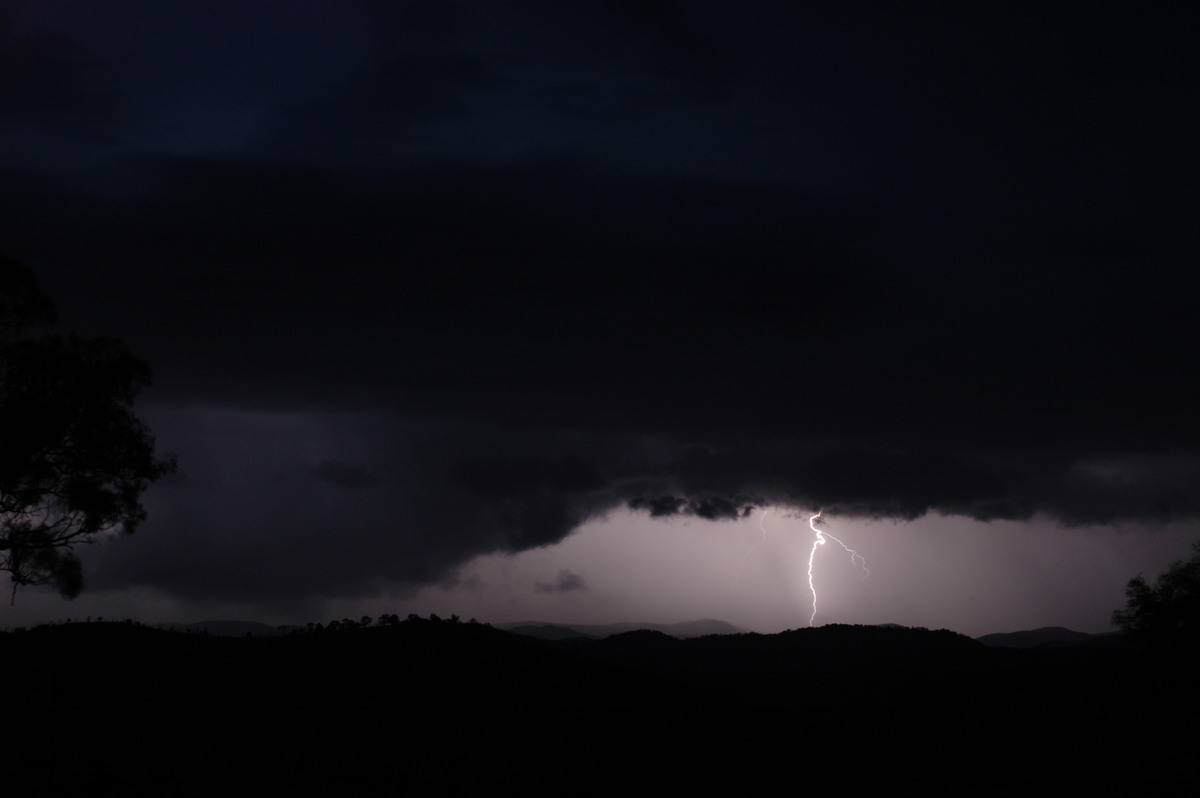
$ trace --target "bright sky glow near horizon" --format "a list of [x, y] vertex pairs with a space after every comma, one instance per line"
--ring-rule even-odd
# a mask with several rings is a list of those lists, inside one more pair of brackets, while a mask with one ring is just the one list
[[[806, 512], [774, 508], [767, 516], [764, 544], [757, 515], [736, 521], [661, 520], [623, 511], [587, 523], [561, 543], [516, 554], [487, 554], [463, 564], [454, 581], [423, 588], [413, 596], [392, 594], [370, 599], [332, 601], [312, 617], [228, 602], [201, 603], [190, 608], [144, 590], [90, 592], [68, 605], [45, 589], [24, 590], [0, 626], [7, 628], [88, 616], [121, 619], [131, 617], [166, 624], [225, 619], [254, 619], [271, 624], [293, 624], [388, 613], [472, 617], [491, 624], [522, 621], [592, 624], [628, 622], [674, 623], [703, 619], [723, 620], [746, 631], [769, 633], [807, 626], [812, 600], [807, 583], [807, 559], [812, 543]], [[1111, 631], [1109, 613], [1123, 602], [1124, 582], [1135, 573], [1158, 574], [1194, 540], [1193, 529], [1180, 525], [1154, 530], [1102, 527], [1060, 531], [1020, 522], [983, 523], [955, 517], [931, 516], [911, 522], [828, 519], [828, 527], [867, 557], [873, 570], [866, 580], [844, 551], [826, 546], [817, 551], [813, 570], [821, 600], [816, 624], [897, 624], [949, 629], [971, 636], [1056, 625], [1095, 634]], [[564, 572], [579, 578], [579, 586], [564, 590], [556, 587]], [[120, 557], [120, 539], [104, 555]], [[157, 607], [159, 615], [146, 615], [145, 606]]]
[[[829, 519], [829, 528], [866, 556], [873, 570], [866, 580], [843, 551], [826, 546], [817, 551], [814, 570], [821, 601], [816, 623], [875, 624], [889, 623], [950, 629], [970, 636], [1058, 625], [1093, 633], [1111, 632], [1109, 613], [1121, 605], [1130, 566], [1149, 574], [1157, 574], [1189, 547], [1195, 532], [1188, 528], [1141, 531], [1087, 528], [1065, 537], [1030, 524], [1007, 522], [987, 524], [960, 518], [933, 516], [909, 523]], [[807, 626], [812, 604], [807, 582], [807, 559], [812, 539], [804, 513], [769, 515], [767, 544], [755, 548], [758, 518], [729, 522], [655, 520], [624, 513], [588, 524], [558, 545], [514, 555], [494, 555], [473, 560], [461, 570], [469, 586], [426, 588], [413, 606], [418, 611], [496, 616], [498, 621], [535, 620], [586, 623], [631, 621], [669, 623], [706, 618], [721, 619], [746, 630], [768, 633]], [[582, 576], [587, 588], [561, 595], [531, 595], [527, 587], [538, 580], [551, 582], [563, 568]], [[1146, 552], [1142, 535], [1155, 534], [1154, 551]], [[750, 555], [738, 579], [738, 561], [747, 550]], [[1047, 595], [1043, 584], [1055, 585]]]

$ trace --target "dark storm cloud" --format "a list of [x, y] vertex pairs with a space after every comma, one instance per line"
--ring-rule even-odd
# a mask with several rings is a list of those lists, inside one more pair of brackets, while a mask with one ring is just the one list
[[[1200, 515], [1192, 485], [1199, 470], [1195, 457], [1116, 457], [1038, 464], [1024, 458], [989, 463], [961, 456], [765, 444], [762, 451], [709, 448], [705, 455], [671, 442], [562, 430], [458, 428], [444, 422], [402, 426], [374, 414], [317, 418], [297, 413], [254, 414], [236, 411], [196, 414], [159, 411], [155, 425], [163, 445], [189, 455], [182, 484], [153, 495], [148, 522], [136, 538], [115, 544], [90, 583], [99, 590], [133, 584], [156, 588], [181, 597], [290, 602], [321, 596], [355, 597], [431, 583], [456, 584], [460, 564], [480, 553], [519, 551], [558, 542], [581, 523], [625, 506], [662, 517], [685, 515], [728, 521], [769, 506], [847, 516], [914, 518], [935, 511], [984, 519], [1028, 519], [1039, 511], [1065, 523], [1106, 523], [1139, 520], [1166, 522]], [[355, 477], [368, 470], [375, 480], [354, 488], [312, 477], [366, 445], [373, 459], [352, 471]], [[338, 456], [315, 458], [305, 451], [316, 445]], [[555, 476], [552, 469], [565, 464], [567, 475]]]
[[932, 512], [984, 520], [1030, 520], [1041, 514], [1066, 525], [1144, 522], [1163, 524], [1200, 517], [1200, 498], [1192, 488], [1200, 460], [1194, 453], [1086, 455], [986, 453], [976, 451], [878, 450], [840, 444], [782, 445], [764, 440], [760, 446], [678, 448], [674, 457], [627, 470], [614, 468], [607, 492], [620, 497], [629, 508], [647, 513], [652, 517], [693, 516], [709, 520], [731, 520], [746, 516], [752, 509], [779, 506], [824, 511], [834, 515], [913, 520]]
[[684, 498], [671, 495], [648, 497], [637, 495], [627, 501], [630, 509], [646, 511], [652, 517], [660, 518], [675, 515], [691, 515], [708, 520], [734, 520], [746, 516], [757, 505], [764, 504], [762, 500], [740, 495], [729, 497], [718, 495], [694, 495]]
[[90, 80], [90, 74], [98, 65], [97, 60], [81, 42], [61, 33], [43, 30], [24, 32], [15, 32], [11, 16], [0, 8], [0, 119], [7, 124], [22, 123], [46, 126], [55, 121], [76, 124], [101, 114], [108, 106]]
[[638, 496], [629, 500], [629, 505], [632, 509], [646, 511], [652, 517], [657, 518], [670, 516], [684, 513], [688, 503], [687, 499], [675, 496], [644, 497]]
[[[560, 430], [509, 430], [440, 422], [402, 420], [385, 413], [323, 413], [167, 408], [155, 410], [152, 421], [162, 447], [188, 453], [177, 482], [149, 498], [150, 520], [134, 539], [118, 541], [89, 582], [98, 591], [139, 584], [193, 600], [214, 599], [283, 603], [325, 597], [362, 597], [388, 588], [404, 593], [423, 583], [458, 584], [457, 567], [475, 555], [492, 552], [515, 552], [559, 541], [585, 520], [601, 516], [621, 500], [583, 464], [558, 452], [583, 445], [578, 433]], [[513, 457], [514, 478], [496, 473], [504, 452]], [[593, 441], [592, 453], [614, 449], [614, 444]]]
[[556, 543], [595, 512], [596, 491], [604, 486], [601, 477], [592, 467], [571, 456], [558, 461], [541, 458], [530, 458], [523, 461], [467, 461], [454, 468], [457, 481], [487, 507], [492, 524], [505, 532], [506, 549], [513, 551]]
[[527, 458], [523, 460], [471, 460], [454, 466], [454, 477], [486, 510], [490, 525], [504, 532], [504, 550], [515, 551], [556, 543], [589, 517], [601, 515], [615, 503], [612, 497], [600, 492], [606, 487], [599, 473], [576, 457], [568, 456], [556, 461], [545, 458]]
[[[339, 5], [338, 48], [290, 16], [303, 59], [267, 35], [225, 39], [259, 68], [222, 72], [228, 91], [180, 82], [181, 66], [147, 85], [92, 86], [79, 41], [54, 34], [6, 36], [7, 62], [41, 58], [54, 68], [3, 78], [0, 101], [28, 116], [38, 101], [65, 114], [112, 90], [145, 115], [83, 125], [115, 138], [78, 174], [50, 179], [48, 160], [5, 161], [1, 245], [38, 271], [69, 325], [122, 336], [156, 366], [155, 402], [185, 479], [150, 515], [159, 542], [106, 565], [98, 584], [147, 584], [191, 596], [347, 595], [448, 579], [472, 555], [549, 545], [616, 508], [724, 520], [770, 505], [912, 519], [933, 511], [993, 520], [1050, 516], [1067, 524], [1196, 518], [1200, 431], [1190, 271], [1197, 258], [1189, 154], [1196, 122], [1179, 29], [1166, 20], [1033, 9], [904, 10], [867, 4], [817, 10], [660, 3], [467, 5], [383, 3]], [[237, 98], [190, 112], [172, 137], [171, 96]], [[197, 64], [214, 51], [194, 28]], [[147, 43], [131, 62], [152, 65], [157, 51]]]
[[318, 158], [329, 168], [369, 168], [401, 145], [426, 146], [432, 143], [413, 128], [420, 125], [458, 118], [471, 113], [466, 93], [498, 90], [494, 64], [478, 55], [463, 52], [452, 45], [444, 49], [410, 31], [406, 47], [393, 49], [387, 56], [360, 66], [334, 85], [322, 88], [317, 97], [305, 97], [287, 109], [282, 109], [258, 136], [255, 157], [268, 161]]
[[715, 89], [725, 86], [740, 73], [742, 57], [739, 47], [709, 24], [711, 17], [701, 21], [695, 20], [684, 5], [668, 0], [653, 0], [649, 2], [615, 0], [602, 5], [599, 17], [609, 24], [602, 28], [611, 55], [637, 53], [637, 67], [647, 72], [668, 78], [693, 82]]
[[[391, 188], [365, 188], [309, 171], [172, 161], [153, 165], [154, 194], [105, 205], [15, 201], [7, 209], [29, 229], [47, 234], [68, 222], [82, 233], [79, 239], [52, 242], [63, 268], [53, 289], [63, 307], [76, 302], [75, 320], [97, 312], [118, 317], [116, 333], [149, 341], [151, 359], [169, 368], [183, 345], [192, 379], [265, 385], [283, 393], [295, 379], [320, 392], [308, 375], [389, 387], [431, 385], [439, 404], [455, 389], [495, 393], [499, 412], [528, 402], [536, 414], [541, 393], [603, 394], [656, 376], [667, 363], [674, 383], [704, 379], [691, 361], [715, 346], [727, 357], [773, 357], [737, 340], [748, 332], [771, 350], [780, 346], [766, 337], [798, 328], [821, 335], [816, 320], [796, 306], [796, 298], [815, 291], [834, 296], [879, 270], [853, 251], [854, 211], [822, 210], [807, 197], [713, 185], [647, 186], [630, 195], [584, 167], [521, 171], [445, 169], [400, 176]], [[96, 275], [119, 268], [137, 293], [111, 295], [112, 306], [99, 308], [89, 300], [105, 288]], [[732, 192], [745, 219], [740, 229], [703, 232]], [[797, 217], [783, 241], [763, 242], [760, 237], [789, 210]], [[655, 217], [659, 228], [649, 241], [644, 224]], [[136, 252], [119, 244], [131, 237], [139, 242]], [[770, 218], [753, 220], [755, 207]], [[53, 206], [52, 218], [37, 212]]]
[[[399, 190], [356, 191], [339, 179], [272, 169], [176, 163], [158, 173], [166, 189], [153, 203], [116, 204], [74, 229], [97, 231], [62, 244], [76, 250], [60, 261], [87, 269], [55, 296], [106, 291], [86, 274], [120, 273], [143, 280], [136, 294], [113, 296], [105, 310], [122, 309], [115, 328], [158, 366], [162, 400], [181, 403], [198, 394], [221, 402], [290, 410], [340, 407], [428, 417], [428, 442], [404, 479], [405, 511], [386, 513], [380, 503], [357, 503], [348, 517], [304, 512], [296, 520], [183, 517], [175, 529], [206, 546], [153, 576], [178, 591], [243, 592], [251, 574], [261, 575], [251, 594], [309, 590], [358, 591], [383, 581], [439, 582], [473, 554], [549, 545], [616, 506], [726, 520], [771, 503], [851, 514], [913, 518], [934, 510], [983, 518], [1028, 518], [1041, 511], [1067, 522], [1187, 518], [1197, 510], [1192, 492], [1156, 490], [1158, 475], [1143, 473], [1136, 489], [1113, 490], [1077, 468], [1086, 455], [1120, 458], [1132, 445], [1154, 454], [1195, 446], [1185, 291], [1173, 281], [1175, 262], [1134, 241], [1110, 250], [1068, 230], [1039, 246], [1009, 241], [1005, 255], [964, 253], [962, 263], [907, 267], [869, 212], [824, 207], [802, 195], [702, 183], [683, 187], [645, 183], [622, 207], [605, 181], [585, 170], [555, 175], [449, 170], [409, 179]], [[480, 442], [455, 432], [458, 417], [512, 427], [511, 447], [532, 424], [582, 430], [573, 448], [556, 456], [529, 442], [527, 455], [480, 457]], [[602, 438], [644, 433], [664, 437], [675, 454], [648, 460], [596, 452]], [[146, 226], [137, 255], [114, 245]], [[732, 201], [736, 225], [710, 225]], [[259, 493], [283, 500], [283, 486], [258, 483]], [[353, 546], [329, 546], [328, 536], [354, 535]], [[14, 205], [34, 229], [51, 224]], [[205, 531], [218, 524], [231, 531], [227, 539]], [[336, 482], [318, 461], [309, 472]], [[1151, 381], [1120, 378], [1152, 369]]]
[[[1200, 516], [1200, 499], [1190, 487], [1200, 461], [1194, 454], [1150, 456], [1135, 455], [1051, 457], [996, 455], [942, 451], [878, 451], [840, 446], [749, 451], [691, 450], [650, 477], [620, 488], [630, 508], [646, 511], [652, 516], [691, 515], [712, 519], [740, 517], [750, 508], [779, 505], [849, 516], [913, 520], [931, 512], [986, 520], [1028, 520], [1041, 513], [1067, 525], [1149, 521], [1162, 524]], [[688, 498], [666, 493], [672, 490], [685, 493]]]
[[317, 464], [310, 472], [316, 478], [344, 488], [360, 488], [372, 485], [377, 483], [378, 479], [365, 468], [359, 465], [326, 460]]

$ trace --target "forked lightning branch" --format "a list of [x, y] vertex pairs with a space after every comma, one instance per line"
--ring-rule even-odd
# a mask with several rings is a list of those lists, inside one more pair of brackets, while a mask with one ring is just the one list
[[813, 567], [814, 559], [818, 546], [823, 546], [827, 538], [834, 541], [850, 554], [852, 564], [860, 564], [864, 572], [864, 578], [869, 575], [869, 570], [863, 557], [839, 539], [831, 534], [820, 529], [818, 525], [825, 524], [821, 518], [821, 510], [809, 518], [809, 525], [815, 535], [808, 561], [808, 582], [812, 597], [812, 612], [808, 626], [813, 627], [818, 607], [818, 597], [813, 575]]

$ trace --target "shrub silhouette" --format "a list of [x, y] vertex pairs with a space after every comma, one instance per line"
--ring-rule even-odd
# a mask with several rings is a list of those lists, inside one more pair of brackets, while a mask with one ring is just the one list
[[1194, 652], [1200, 651], [1200, 543], [1196, 543], [1191, 558], [1175, 562], [1150, 585], [1140, 574], [1129, 581], [1126, 588], [1126, 606], [1114, 612], [1112, 620], [1115, 625], [1127, 633], [1151, 643]]

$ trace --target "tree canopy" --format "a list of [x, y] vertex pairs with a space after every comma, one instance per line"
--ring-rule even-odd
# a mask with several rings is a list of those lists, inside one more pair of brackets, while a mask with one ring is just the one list
[[153, 433], [132, 411], [136, 394], [151, 381], [150, 367], [117, 339], [50, 332], [55, 315], [51, 301], [40, 291], [33, 273], [18, 262], [0, 256], [0, 570], [10, 573], [14, 597], [18, 585], [49, 584], [66, 597], [74, 597], [82, 590], [82, 566], [72, 548], [111, 531], [131, 533], [146, 515], [140, 499], [149, 484], [175, 469], [174, 456], [156, 457]]
[[1140, 575], [1130, 580], [1126, 588], [1126, 607], [1113, 613], [1113, 623], [1126, 632], [1143, 638], [1150, 642], [1194, 651], [1200, 648], [1200, 543], [1195, 543], [1190, 559], [1173, 562], [1152, 586]]

